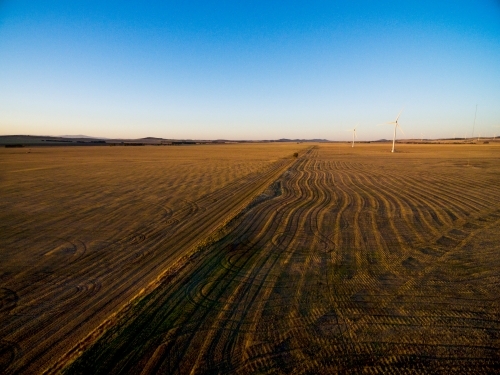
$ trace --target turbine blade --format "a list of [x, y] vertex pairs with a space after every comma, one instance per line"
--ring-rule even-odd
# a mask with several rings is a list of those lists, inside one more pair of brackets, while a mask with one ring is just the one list
[[402, 108], [397, 117], [395, 122], [397, 122], [404, 108]]
[[405, 134], [403, 130], [399, 124], [398, 123], [398, 127], [405, 136]]

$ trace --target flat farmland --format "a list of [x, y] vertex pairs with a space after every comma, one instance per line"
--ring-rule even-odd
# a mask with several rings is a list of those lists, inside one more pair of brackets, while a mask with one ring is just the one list
[[259, 144], [253, 145], [78, 149], [62, 148], [2, 151], [1, 212], [1, 363], [5, 372], [63, 372], [68, 374], [245, 373], [296, 374], [363, 373], [492, 373], [500, 370], [500, 145], [397, 145], [397, 153], [391, 154], [388, 144], [358, 144], [353, 148], [345, 144]]
[[186, 265], [117, 318], [116, 323], [63, 372], [70, 374], [236, 373], [306, 374], [353, 373], [488, 373], [500, 371], [500, 259], [499, 254], [500, 226], [500, 147], [484, 145], [400, 145], [397, 154], [390, 154], [388, 145], [360, 145], [352, 149], [344, 145], [319, 145], [299, 157], [268, 189], [228, 226], [224, 236], [190, 258]]
[[284, 172], [294, 161], [292, 154], [308, 147], [296, 144], [253, 145], [208, 145], [173, 147], [47, 147], [0, 150], [0, 373], [40, 373], [73, 356], [75, 348], [91, 338], [87, 336], [113, 322], [113, 314], [139, 295], [153, 288], [157, 279], [187, 253], [201, 244]]

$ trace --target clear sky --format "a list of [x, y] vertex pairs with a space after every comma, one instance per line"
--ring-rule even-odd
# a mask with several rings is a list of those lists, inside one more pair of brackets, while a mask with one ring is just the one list
[[459, 1], [256, 1], [243, 3], [238, 1], [8, 1], [0, 1], [0, 134], [66, 135], [81, 134], [106, 137], [135, 138], [150, 136], [169, 138], [230, 139], [322, 138], [331, 139], [348, 139], [352, 136], [346, 130], [358, 125], [359, 140], [392, 138], [392, 127], [376, 125], [393, 120], [403, 107], [400, 123], [407, 137], [434, 137], [471, 136], [477, 103], [476, 136], [500, 133], [500, 107], [500, 0]]

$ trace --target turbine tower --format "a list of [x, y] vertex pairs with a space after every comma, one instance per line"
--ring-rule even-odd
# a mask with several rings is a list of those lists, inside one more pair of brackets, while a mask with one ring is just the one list
[[398, 122], [398, 120], [403, 109], [402, 109], [398, 115], [395, 121], [387, 123], [387, 124], [394, 125], [394, 132], [392, 148], [391, 152], [394, 153], [395, 149], [395, 145], [396, 133], [397, 128], [399, 127], [399, 128], [403, 134], [405, 134], [404, 133]]
[[352, 128], [354, 129], [345, 130], [348, 131], [352, 131], [353, 133], [352, 147], [354, 147], [355, 138], [357, 138], [356, 132], [356, 128]]

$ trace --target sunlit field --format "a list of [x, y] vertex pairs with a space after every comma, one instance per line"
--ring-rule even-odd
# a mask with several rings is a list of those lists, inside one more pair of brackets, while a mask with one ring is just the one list
[[275, 144], [206, 145], [170, 147], [63, 147], [0, 149], [0, 196], [0, 373], [27, 373], [110, 374], [201, 373], [271, 374], [390, 373], [489, 373], [500, 370], [500, 145], [397, 145], [395, 154], [387, 144]]

